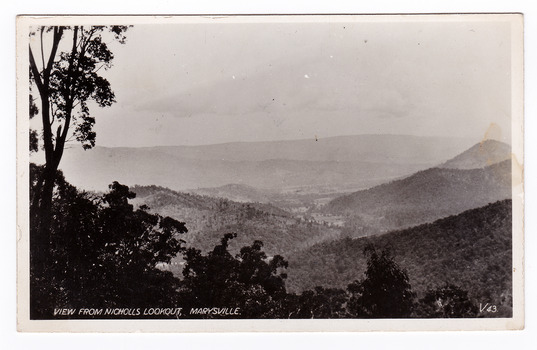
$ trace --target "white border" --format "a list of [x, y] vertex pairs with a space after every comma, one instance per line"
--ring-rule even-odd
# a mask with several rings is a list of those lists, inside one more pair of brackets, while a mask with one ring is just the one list
[[[197, 331], [327, 331], [386, 330], [448, 330], [511, 329], [521, 328], [523, 320], [523, 292], [522, 288], [515, 288], [514, 293], [515, 306], [513, 319], [439, 320], [303, 320], [296, 321], [282, 320], [254, 321], [250, 320], [228, 321], [202, 321], [204, 325], [200, 327], [200, 321], [181, 320], [177, 321], [73, 321], [31, 321], [19, 318], [20, 330], [51, 331], [50, 325], [57, 331], [99, 331], [103, 332], [118, 331], [154, 331], [158, 332]], [[524, 164], [522, 148], [523, 142], [521, 137], [523, 104], [521, 98], [523, 73], [521, 56], [513, 59], [514, 94], [518, 97], [513, 100], [513, 114], [513, 148], [514, 157]], [[516, 232], [514, 239], [519, 252], [513, 261], [515, 269], [515, 284], [520, 287], [523, 283], [522, 274], [523, 269], [522, 250], [522, 185], [513, 194], [513, 209], [520, 219], [513, 221]], [[19, 148], [26, 151], [19, 153], [18, 183], [27, 184], [27, 174], [24, 168], [28, 166], [26, 149], [28, 144], [27, 118], [19, 118], [17, 140]], [[19, 266], [24, 265], [27, 260], [27, 249], [21, 253], [28, 241], [22, 233], [27, 231], [26, 223], [19, 222], [18, 230], [19, 252]], [[19, 76], [20, 86], [27, 87], [27, 60], [19, 60], [19, 72], [25, 73]], [[20, 46], [17, 54], [27, 58], [27, 34], [19, 30]], [[93, 17], [89, 20], [95, 24], [104, 24], [112, 22], [119, 24], [124, 17], [104, 17], [101, 22]], [[27, 93], [19, 93], [18, 102], [23, 109], [18, 111], [23, 115], [27, 115]], [[127, 24], [137, 24], [146, 21], [146, 17], [127, 18]], [[522, 36], [516, 34], [512, 44], [519, 48], [522, 43]], [[19, 305], [25, 304], [24, 286], [19, 292]], [[266, 17], [249, 16], [238, 19], [243, 21], [259, 20]], [[514, 168], [514, 176], [521, 178], [523, 166]], [[27, 193], [27, 186], [19, 186], [19, 199]], [[189, 20], [214, 20], [209, 17], [185, 17]], [[522, 24], [520, 20], [513, 20], [514, 29], [521, 29]], [[19, 205], [19, 214], [23, 208], [27, 212], [28, 204], [21, 201]], [[55, 18], [42, 18], [47, 24], [57, 23]], [[66, 22], [80, 23], [80, 18], [69, 17]], [[433, 18], [428, 16], [412, 16], [411, 21], [421, 17], [425, 20]], [[173, 18], [158, 17], [158, 21], [173, 21]], [[237, 20], [236, 16], [217, 20]], [[449, 16], [448, 20], [456, 20], [458, 16]], [[300, 16], [296, 20], [309, 20], [305, 17]], [[405, 17], [395, 16], [399, 20], [405, 20]], [[19, 275], [20, 282], [26, 276]], [[21, 309], [22, 315], [28, 311]], [[179, 321], [182, 329], [177, 329]], [[386, 18], [390, 22], [394, 17]], [[381, 17], [371, 17], [376, 20]], [[273, 22], [274, 17], [268, 19]], [[66, 23], [62, 18], [62, 25]], [[143, 329], [139, 326], [143, 322]]]

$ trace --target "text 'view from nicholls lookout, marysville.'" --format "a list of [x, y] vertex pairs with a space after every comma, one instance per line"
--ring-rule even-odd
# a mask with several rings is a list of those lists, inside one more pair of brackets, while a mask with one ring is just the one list
[[511, 115], [518, 102], [513, 96], [518, 28], [522, 19], [515, 15], [453, 16], [362, 17], [356, 16], [181, 18], [160, 23], [119, 16], [117, 25], [96, 25], [87, 18], [66, 24], [21, 17], [18, 24], [27, 35], [23, 46], [29, 61], [30, 121], [29, 223], [28, 314], [29, 320], [118, 319], [414, 319], [520, 319], [520, 295], [513, 268], [521, 266], [513, 229], [521, 201], [520, 149], [520, 123]]

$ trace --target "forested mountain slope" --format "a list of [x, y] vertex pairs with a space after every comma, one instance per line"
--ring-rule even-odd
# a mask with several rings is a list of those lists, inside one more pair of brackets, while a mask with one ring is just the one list
[[462, 153], [442, 164], [440, 167], [454, 169], [471, 169], [480, 168], [511, 159], [511, 147], [507, 144], [494, 140], [484, 140]]
[[231, 244], [230, 249], [235, 252], [238, 248], [251, 244], [255, 240], [261, 240], [264, 244], [265, 250], [269, 255], [282, 254], [307, 247], [324, 240], [339, 237], [339, 230], [318, 224], [305, 222], [295, 218], [290, 214], [269, 204], [253, 203], [240, 203], [228, 200], [178, 192], [166, 188], [155, 186], [134, 186], [131, 190], [138, 195], [134, 201], [137, 205], [145, 204], [154, 212], [185, 222], [189, 232], [183, 236], [189, 245], [204, 250], [211, 249], [218, 244], [224, 233], [234, 232], [238, 234]]
[[389, 247], [401, 267], [407, 270], [413, 290], [419, 294], [430, 288], [435, 288], [447, 282], [455, 284], [470, 292], [470, 296], [482, 302], [496, 304], [505, 316], [511, 313], [512, 225], [512, 209], [510, 200], [503, 200], [480, 208], [474, 209], [430, 223], [381, 235], [354, 239], [346, 238], [318, 244], [300, 253], [289, 256], [290, 269], [287, 284], [290, 290], [305, 290], [315, 286], [344, 287], [351, 281], [362, 278], [362, 273], [366, 268], [366, 259], [363, 254], [364, 247], [371, 242], [379, 249]]
[[442, 168], [433, 168], [418, 172], [408, 177], [337, 198], [328, 203], [324, 209], [326, 213], [347, 215], [346, 234], [356, 237], [386, 232], [395, 229], [409, 227], [459, 213], [469, 209], [480, 207], [492, 202], [511, 198], [511, 163], [509, 159], [483, 168], [466, 170]]

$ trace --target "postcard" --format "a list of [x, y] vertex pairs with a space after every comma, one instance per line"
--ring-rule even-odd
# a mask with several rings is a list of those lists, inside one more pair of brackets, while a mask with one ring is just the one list
[[27, 332], [159, 332], [507, 330], [524, 328], [523, 49], [523, 16], [519, 14], [448, 14], [440, 15], [224, 15], [202, 16], [19, 16], [17, 22], [17, 188], [18, 330]]

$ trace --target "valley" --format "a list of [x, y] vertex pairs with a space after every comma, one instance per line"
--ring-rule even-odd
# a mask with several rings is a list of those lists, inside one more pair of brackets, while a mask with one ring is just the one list
[[[400, 147], [379, 147], [377, 152], [365, 147], [376, 145], [369, 137], [345, 137], [328, 140], [326, 149], [315, 145], [311, 151], [309, 141], [189, 147], [157, 147], [145, 149], [115, 149], [97, 148], [89, 157], [81, 158], [65, 167], [66, 175], [80, 186], [88, 178], [99, 181], [84, 185], [87, 190], [102, 186], [97, 182], [113, 176], [128, 184], [137, 197], [131, 202], [137, 207], [147, 205], [150, 211], [185, 222], [189, 232], [181, 237], [188, 246], [207, 252], [217, 245], [225, 233], [236, 232], [238, 237], [230, 242], [230, 252], [237, 254], [241, 248], [259, 240], [268, 256], [282, 255], [289, 261], [287, 287], [290, 291], [298, 292], [318, 286], [344, 288], [353, 280], [360, 279], [365, 267], [364, 247], [371, 242], [379, 249], [390, 248], [400, 266], [408, 271], [411, 283], [418, 295], [446, 283], [454, 283], [469, 291], [474, 300], [493, 300], [501, 306], [501, 315], [508, 315], [511, 311], [510, 267], [511, 247], [511, 165], [508, 145], [489, 140], [457, 150], [455, 146], [430, 148], [427, 154], [417, 156], [417, 143], [429, 141], [384, 136]], [[179, 254], [170, 264], [160, 265], [161, 269], [172, 271], [176, 277], [182, 277], [183, 259]], [[94, 172], [101, 170], [97, 176], [82, 176], [83, 171]]]

